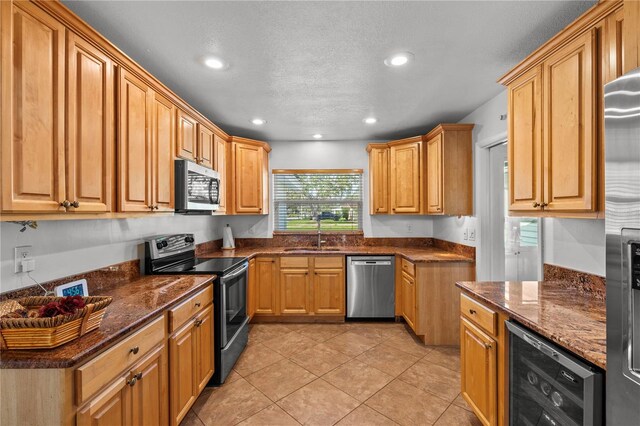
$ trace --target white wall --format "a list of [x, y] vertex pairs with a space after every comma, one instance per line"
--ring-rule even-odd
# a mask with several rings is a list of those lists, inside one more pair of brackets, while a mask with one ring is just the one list
[[605, 220], [579, 219], [566, 219], [546, 218], [544, 222], [544, 247], [543, 254], [544, 262], [602, 276], [606, 274]]
[[[364, 203], [363, 230], [366, 237], [431, 237], [433, 233], [433, 219], [425, 216], [401, 216], [385, 215], [373, 216], [368, 214], [369, 204], [369, 184], [367, 144], [373, 141], [277, 141], [268, 143], [273, 149], [270, 155], [270, 169], [363, 169], [363, 193]], [[225, 219], [231, 226], [236, 237], [268, 238], [272, 236], [273, 228], [273, 215], [267, 216], [229, 217]]]
[[36, 270], [31, 273], [32, 277], [41, 282], [59, 278], [138, 258], [144, 258], [142, 242], [146, 238], [157, 234], [190, 232], [195, 234], [197, 243], [221, 238], [222, 217], [200, 216], [175, 216], [170, 217], [106, 220], [86, 220], [40, 221], [36, 230], [29, 228], [21, 234], [19, 225], [4, 222], [0, 223], [0, 292], [33, 285], [33, 281], [24, 274], [14, 274], [14, 247], [24, 245], [32, 245], [32, 254], [36, 260]]

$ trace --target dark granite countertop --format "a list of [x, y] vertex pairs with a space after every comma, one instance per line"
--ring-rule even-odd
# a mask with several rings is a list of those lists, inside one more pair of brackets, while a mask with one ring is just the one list
[[459, 282], [455, 284], [466, 293], [483, 302], [492, 308], [503, 311], [512, 318], [555, 343], [606, 370], [606, 306], [604, 300], [552, 281], [533, 282]]
[[435, 247], [415, 248], [384, 246], [354, 246], [324, 247], [320, 250], [315, 250], [311, 247], [300, 250], [295, 250], [291, 247], [273, 247], [254, 247], [240, 248], [233, 250], [222, 250], [205, 252], [197, 255], [200, 257], [208, 257], [212, 258], [227, 257], [247, 257], [249, 258], [262, 255], [291, 256], [342, 255], [399, 255], [413, 262], [419, 263], [424, 262], [475, 262], [473, 258]]
[[64, 345], [52, 349], [30, 350], [8, 350], [0, 352], [0, 368], [6, 369], [17, 368], [68, 368], [76, 366], [94, 356], [126, 335], [157, 317], [166, 309], [202, 289], [213, 280], [215, 276], [199, 275], [165, 275], [163, 276], [144, 276], [130, 282], [103, 286], [97, 295], [112, 296], [114, 300], [106, 309], [100, 328]]

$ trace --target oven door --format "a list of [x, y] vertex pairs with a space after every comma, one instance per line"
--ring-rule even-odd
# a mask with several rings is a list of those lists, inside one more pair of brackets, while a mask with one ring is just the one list
[[221, 321], [221, 340], [220, 347], [224, 348], [228, 342], [232, 341], [237, 332], [242, 328], [247, 318], [247, 275], [248, 269], [248, 262], [243, 262], [243, 264], [229, 273], [224, 275], [220, 279], [220, 311], [218, 320]]
[[175, 207], [178, 212], [211, 211], [217, 210], [219, 206], [220, 190], [221, 181], [218, 172], [186, 160], [176, 160], [175, 165], [175, 183], [176, 187], [175, 198]]

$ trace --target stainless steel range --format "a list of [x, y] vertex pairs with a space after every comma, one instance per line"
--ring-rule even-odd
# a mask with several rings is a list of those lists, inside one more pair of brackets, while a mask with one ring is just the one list
[[153, 237], [145, 242], [145, 270], [147, 274], [209, 274], [218, 276], [214, 283], [214, 329], [215, 371], [209, 385], [222, 385], [236, 361], [246, 346], [248, 340], [247, 291], [247, 277], [248, 265], [247, 258], [241, 257], [207, 258], [196, 258], [195, 253], [195, 240], [193, 234], [176, 234]]

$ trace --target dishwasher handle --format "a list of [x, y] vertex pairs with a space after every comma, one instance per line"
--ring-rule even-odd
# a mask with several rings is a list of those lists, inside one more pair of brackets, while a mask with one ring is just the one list
[[370, 261], [364, 260], [352, 260], [350, 265], [357, 266], [389, 266], [391, 265], [391, 261], [385, 260], [368, 260]]

